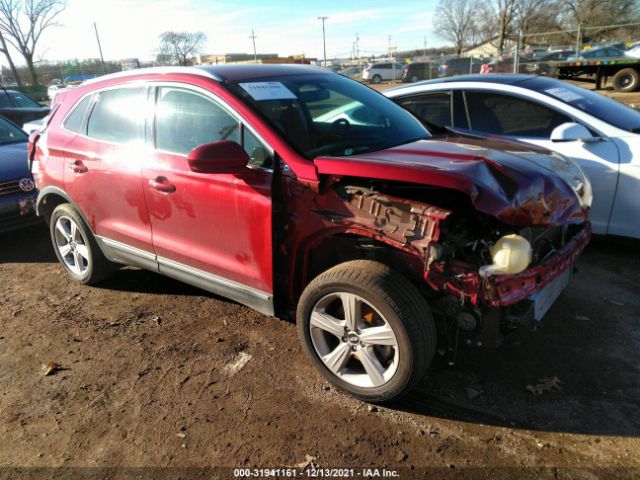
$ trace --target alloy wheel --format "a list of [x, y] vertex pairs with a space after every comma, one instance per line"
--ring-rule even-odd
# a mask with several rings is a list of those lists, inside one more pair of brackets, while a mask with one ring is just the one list
[[89, 268], [90, 264], [90, 258], [89, 251], [87, 246], [88, 242], [77, 223], [71, 218], [67, 216], [60, 216], [56, 221], [54, 234], [56, 246], [58, 252], [66, 267], [73, 273], [80, 276], [84, 275]]
[[318, 301], [313, 308], [309, 322], [310, 334], [313, 346], [318, 356], [327, 368], [340, 379], [354, 386], [361, 387], [378, 387], [388, 382], [397, 371], [399, 360], [399, 344], [393, 329], [381, 313], [372, 305], [360, 296], [345, 292], [336, 292], [325, 296]]

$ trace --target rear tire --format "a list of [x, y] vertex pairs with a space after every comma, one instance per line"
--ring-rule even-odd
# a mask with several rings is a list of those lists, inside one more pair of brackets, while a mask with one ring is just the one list
[[376, 84], [380, 84], [382, 80], [381, 76], [377, 74], [373, 76], [371, 80], [371, 83]]
[[614, 76], [612, 80], [613, 87], [616, 91], [627, 92], [632, 92], [638, 89], [640, 82], [640, 75], [635, 69], [631, 68], [626, 68], [617, 72]]
[[414, 83], [418, 81], [418, 77], [415, 75], [413, 75], [410, 80], [411, 83]]
[[314, 365], [324, 377], [337, 387], [362, 400], [379, 403], [394, 401], [406, 394], [423, 378], [433, 358], [436, 348], [436, 328], [427, 302], [417, 289], [407, 278], [383, 264], [367, 260], [357, 260], [338, 265], [316, 277], [303, 291], [297, 308], [297, 328], [303, 347]]
[[49, 220], [50, 235], [56, 256], [69, 276], [78, 283], [91, 285], [102, 281], [112, 275], [116, 269], [115, 265], [106, 259], [98, 245], [91, 231], [75, 208], [66, 202], [57, 206], [54, 210]]

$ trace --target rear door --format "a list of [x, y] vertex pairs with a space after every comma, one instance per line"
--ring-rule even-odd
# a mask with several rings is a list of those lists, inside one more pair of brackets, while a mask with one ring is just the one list
[[145, 113], [147, 106], [147, 86], [122, 86], [117, 88], [110, 88], [88, 96], [81, 100], [64, 121], [62, 128], [73, 135], [64, 148], [65, 163], [64, 174], [65, 189], [85, 216], [96, 234], [111, 247], [128, 250], [148, 259], [152, 257], [151, 228], [141, 183], [141, 170], [144, 156], [149, 153], [144, 144]]
[[[207, 91], [181, 84], [158, 84], [155, 88], [156, 108], [152, 121], [154, 154], [143, 166], [143, 186], [153, 232], [153, 245], [158, 257], [160, 272], [236, 300], [267, 313], [272, 313], [271, 298], [273, 290], [271, 194], [272, 172], [270, 166], [272, 155], [265, 143], [222, 101]], [[188, 153], [197, 146], [221, 140], [231, 140], [242, 144], [251, 158], [250, 167], [243, 175], [191, 172], [187, 159]]]

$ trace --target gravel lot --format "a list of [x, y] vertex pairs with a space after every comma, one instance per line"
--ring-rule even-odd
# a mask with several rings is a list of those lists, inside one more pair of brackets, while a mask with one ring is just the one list
[[[453, 368], [439, 358], [415, 393], [394, 408], [374, 408], [331, 389], [313, 369], [300, 350], [295, 326], [144, 270], [123, 268], [116, 277], [99, 287], [83, 287], [70, 282], [56, 261], [44, 226], [0, 236], [0, 479], [43, 478], [228, 478], [233, 472], [209, 467], [279, 467], [309, 465], [322, 467], [387, 468], [396, 470], [400, 478], [520, 478], [585, 479], [640, 478], [640, 242], [595, 239], [578, 262], [578, 274], [550, 311], [541, 329], [515, 332], [498, 350], [462, 349]], [[526, 386], [553, 382], [556, 377], [560, 385], [533, 396]], [[47, 376], [43, 367], [54, 361], [60, 368]]]

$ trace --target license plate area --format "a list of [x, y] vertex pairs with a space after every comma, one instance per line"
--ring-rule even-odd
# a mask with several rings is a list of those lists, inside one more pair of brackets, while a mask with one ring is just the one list
[[541, 320], [571, 280], [573, 270], [573, 266], [571, 265], [555, 279], [541, 290], [529, 298], [534, 302], [534, 317], [537, 321]]

